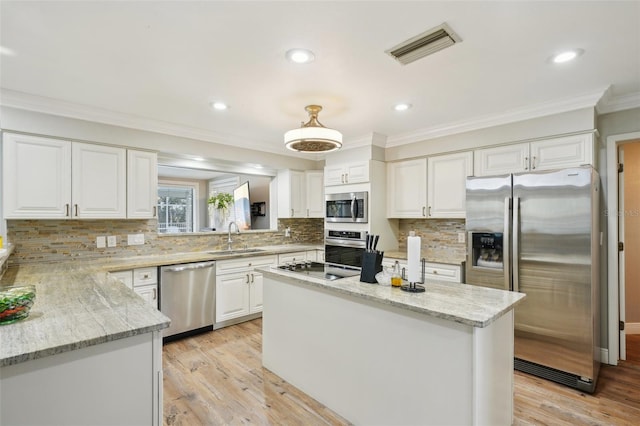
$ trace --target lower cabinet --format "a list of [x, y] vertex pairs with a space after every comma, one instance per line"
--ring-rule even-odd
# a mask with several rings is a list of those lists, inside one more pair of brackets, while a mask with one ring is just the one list
[[216, 261], [216, 308], [215, 321], [216, 325], [231, 320], [241, 319], [243, 317], [262, 312], [263, 274], [254, 270], [258, 267], [262, 267], [277, 264], [277, 255]]
[[[425, 262], [425, 280], [432, 280], [454, 282], [459, 283], [463, 283], [463, 266], [460, 264], [447, 264], [431, 262]], [[404, 259], [399, 259], [388, 258], [383, 260], [383, 267], [392, 267], [398, 259], [400, 265], [400, 268], [405, 270], [404, 276], [406, 276], [407, 261]]]
[[159, 308], [158, 303], [157, 267], [150, 267], [146, 268], [137, 268], [132, 270], [128, 270], [111, 272], [111, 274], [133, 290], [146, 301], [157, 309]]

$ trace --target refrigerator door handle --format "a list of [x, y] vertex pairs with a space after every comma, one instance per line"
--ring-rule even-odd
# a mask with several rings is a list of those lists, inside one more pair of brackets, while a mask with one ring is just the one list
[[518, 292], [519, 290], [519, 245], [520, 223], [520, 197], [514, 197], [513, 202], [513, 217], [512, 256], [512, 261], [513, 291]]
[[510, 228], [511, 226], [510, 221], [511, 197], [505, 197], [504, 202], [504, 225], [503, 248], [503, 257], [505, 290], [510, 290], [510, 278], [511, 274], [510, 263]]

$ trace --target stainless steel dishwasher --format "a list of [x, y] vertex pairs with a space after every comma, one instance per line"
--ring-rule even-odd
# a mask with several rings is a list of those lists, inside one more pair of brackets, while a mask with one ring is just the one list
[[163, 331], [163, 341], [171, 340], [188, 335], [213, 329], [215, 314], [215, 261], [190, 263], [165, 266], [160, 268], [160, 310], [171, 319], [171, 326]]

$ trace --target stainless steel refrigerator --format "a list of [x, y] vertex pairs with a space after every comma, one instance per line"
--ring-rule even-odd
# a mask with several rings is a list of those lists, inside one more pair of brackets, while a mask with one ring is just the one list
[[590, 392], [594, 391], [599, 369], [599, 274], [599, 249], [601, 242], [599, 227], [599, 178], [597, 172], [589, 166], [576, 168], [488, 177], [471, 177], [467, 179], [466, 206], [467, 254], [466, 283], [526, 293], [526, 299], [515, 308], [515, 328], [514, 365], [516, 369]]

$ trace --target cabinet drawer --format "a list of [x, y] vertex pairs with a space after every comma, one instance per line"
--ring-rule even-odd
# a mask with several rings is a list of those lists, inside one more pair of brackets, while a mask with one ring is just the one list
[[461, 281], [461, 266], [432, 263], [427, 262], [425, 266], [425, 280], [434, 280], [455, 282], [460, 283]]
[[144, 285], [157, 284], [157, 267], [149, 267], [147, 268], [137, 268], [133, 270], [133, 283], [134, 287], [136, 287]]
[[261, 267], [276, 264], [276, 255], [270, 255], [268, 256], [263, 256], [247, 258], [234, 259], [219, 261], [216, 262], [216, 275], [257, 267]]
[[305, 250], [300, 252], [296, 252], [280, 254], [278, 256], [278, 264], [280, 265], [293, 262], [301, 262], [306, 260], [306, 254]]

